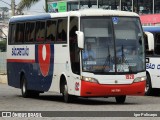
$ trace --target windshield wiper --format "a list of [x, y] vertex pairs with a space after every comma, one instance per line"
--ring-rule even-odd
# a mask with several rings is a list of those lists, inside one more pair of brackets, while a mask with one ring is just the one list
[[110, 68], [111, 60], [110, 61], [111, 58], [109, 44], [108, 46], [108, 55], [105, 60], [105, 62], [101, 71], [104, 71], [107, 65], [109, 65], [109, 69]]
[[126, 63], [124, 62], [125, 60], [124, 56], [125, 58], [124, 53], [123, 44], [121, 48], [122, 52], [122, 63]]

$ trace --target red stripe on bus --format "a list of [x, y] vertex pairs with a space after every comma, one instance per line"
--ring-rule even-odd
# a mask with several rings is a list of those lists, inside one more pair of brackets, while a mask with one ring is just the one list
[[7, 62], [12, 62], [25, 63], [35, 63], [35, 60], [31, 60], [23, 59], [7, 59]]

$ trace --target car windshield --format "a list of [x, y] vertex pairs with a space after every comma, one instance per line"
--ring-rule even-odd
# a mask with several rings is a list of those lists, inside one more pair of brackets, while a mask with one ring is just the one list
[[83, 71], [104, 73], [127, 72], [131, 73], [145, 70], [144, 46], [144, 42], [142, 30], [140, 24], [139, 18], [135, 17], [86, 17], [81, 19], [81, 29], [84, 33], [85, 39], [84, 45], [85, 47], [83, 51], [82, 49], [82, 67]]

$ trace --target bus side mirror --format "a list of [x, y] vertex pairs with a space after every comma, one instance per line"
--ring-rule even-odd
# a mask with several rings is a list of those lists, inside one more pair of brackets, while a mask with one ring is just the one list
[[84, 33], [80, 31], [76, 31], [78, 42], [78, 46], [80, 49], [84, 49]]
[[148, 51], [154, 51], [154, 37], [152, 33], [150, 32], [145, 32], [146, 38], [147, 36], [147, 41], [145, 42], [148, 42]]

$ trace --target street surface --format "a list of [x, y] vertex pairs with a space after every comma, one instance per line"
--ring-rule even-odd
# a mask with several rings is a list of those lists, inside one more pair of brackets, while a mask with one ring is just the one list
[[[80, 98], [76, 99], [76, 101], [72, 103], [64, 103], [61, 95], [60, 95], [56, 93], [52, 93], [48, 92], [40, 95], [40, 97], [36, 98], [22, 98], [20, 89], [15, 88], [11, 87], [6, 84], [0, 84], [0, 111], [160, 111], [160, 96], [154, 97], [156, 96], [128, 96], [125, 103], [123, 104], [116, 104], [115, 98]], [[65, 120], [79, 120], [83, 119], [84, 120], [93, 120], [93, 118], [90, 117], [84, 118], [77, 117], [76, 119], [73, 117], [66, 117]], [[98, 118], [99, 117], [95, 117], [94, 116], [94, 120], [104, 120], [106, 118], [102, 117]], [[122, 120], [126, 119], [131, 119], [134, 117], [128, 118], [118, 118], [114, 117], [109, 119], [118, 119], [116, 120], [122, 119]], [[59, 117], [55, 119], [64, 119]], [[144, 118], [147, 119], [154, 119], [150, 117], [151, 118]], [[158, 120], [158, 116], [156, 119]], [[52, 118], [47, 118], [50, 119]]]

